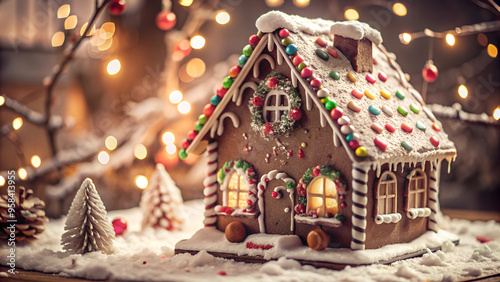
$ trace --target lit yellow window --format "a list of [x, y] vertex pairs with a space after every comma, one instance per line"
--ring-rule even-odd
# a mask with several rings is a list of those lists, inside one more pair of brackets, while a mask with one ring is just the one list
[[308, 189], [307, 198], [307, 211], [315, 210], [318, 216], [329, 217], [333, 216], [338, 213], [337, 195], [337, 191], [335, 183], [331, 179], [321, 176], [314, 179], [310, 184]]
[[409, 180], [408, 185], [408, 204], [407, 209], [422, 208], [427, 206], [427, 181], [426, 174], [420, 168], [416, 168]]
[[231, 176], [228, 185], [228, 198], [227, 206], [234, 208], [246, 208], [247, 206], [248, 188], [245, 184], [244, 176], [238, 174], [238, 173], [234, 172]]

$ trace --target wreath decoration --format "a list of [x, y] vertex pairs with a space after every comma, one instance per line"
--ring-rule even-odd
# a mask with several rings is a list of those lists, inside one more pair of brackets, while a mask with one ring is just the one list
[[[299, 181], [297, 185], [296, 190], [299, 196], [298, 199], [298, 203], [295, 207], [295, 210], [298, 215], [303, 216], [317, 217], [316, 211], [312, 210], [306, 213], [307, 199], [307, 188], [314, 178], [321, 175], [322, 176], [330, 179], [336, 184], [336, 188], [340, 205], [340, 207], [345, 208], [346, 206], [345, 200], [346, 198], [346, 183], [341, 174], [337, 171], [330, 167], [326, 165], [318, 166], [308, 169]], [[345, 217], [338, 213], [332, 216], [341, 222], [345, 222]]]
[[[255, 170], [251, 164], [240, 159], [235, 160], [227, 161], [223, 166], [217, 173], [217, 180], [220, 185], [224, 186], [225, 179], [228, 173], [233, 169], [240, 170], [243, 174], [248, 182], [249, 186], [248, 188], [249, 192], [247, 203], [247, 207], [243, 209], [245, 213], [255, 213], [255, 204], [257, 200], [256, 194], [257, 194], [256, 186], [258, 179]], [[216, 210], [224, 213], [231, 214], [234, 210], [228, 207], [217, 207]]]
[[[252, 127], [256, 130], [261, 132], [264, 137], [287, 135], [293, 130], [296, 124], [302, 117], [301, 104], [301, 100], [298, 89], [294, 88], [290, 80], [281, 74], [274, 72], [272, 72], [262, 81], [254, 93], [249, 103], [250, 111], [252, 115]], [[290, 111], [286, 110], [279, 119], [277, 117], [275, 122], [266, 122], [263, 113], [266, 95], [273, 90], [282, 90], [287, 94], [288, 102], [290, 106]]]

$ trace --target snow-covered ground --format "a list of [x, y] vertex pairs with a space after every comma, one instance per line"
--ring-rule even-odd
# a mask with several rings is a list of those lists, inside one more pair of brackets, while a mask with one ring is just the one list
[[[452, 244], [445, 243], [442, 251], [426, 254], [422, 257], [396, 262], [391, 265], [375, 265], [356, 267], [347, 267], [341, 271], [337, 271], [309, 266], [303, 266], [295, 260], [284, 258], [263, 264], [248, 264], [214, 257], [203, 251], [195, 255], [186, 254], [174, 255], [173, 248], [178, 241], [189, 238], [201, 228], [203, 205], [201, 201], [189, 201], [184, 206], [187, 222], [182, 231], [141, 230], [142, 212], [137, 208], [111, 212], [107, 215], [112, 219], [119, 217], [125, 218], [129, 223], [127, 232], [122, 236], [116, 237], [114, 254], [91, 253], [83, 255], [72, 255], [63, 251], [59, 241], [63, 232], [65, 219], [51, 221], [37, 241], [25, 246], [16, 246], [16, 268], [90, 279], [104, 279], [109, 278], [127, 280], [205, 281], [209, 280], [226, 281], [332, 281], [422, 281], [426, 280], [437, 281], [451, 281], [471, 279], [500, 272], [500, 222], [473, 222], [462, 220], [445, 220], [444, 225], [449, 231], [460, 236], [460, 245], [456, 247]], [[3, 246], [0, 251], [0, 264], [7, 265], [7, 257], [10, 253], [10, 248]], [[488, 243], [480, 243], [475, 236], [484, 236], [494, 240]], [[1, 277], [12, 274], [0, 273]]]

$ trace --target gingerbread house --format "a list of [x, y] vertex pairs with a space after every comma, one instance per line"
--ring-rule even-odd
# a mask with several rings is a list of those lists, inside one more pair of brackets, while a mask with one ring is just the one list
[[[204, 182], [205, 228], [232, 237], [231, 242], [243, 241], [247, 248], [272, 249], [275, 236], [300, 238], [300, 243], [307, 244], [308, 236], [320, 238], [320, 244], [311, 248], [349, 248], [353, 250], [375, 249], [386, 245], [409, 242], [429, 231], [437, 232], [436, 215], [439, 211], [438, 197], [440, 168], [443, 160], [451, 161], [456, 155], [456, 149], [443, 130], [440, 123], [426, 106], [421, 96], [409, 83], [407, 77], [395, 61], [395, 56], [383, 47], [380, 32], [359, 21], [336, 22], [319, 19], [308, 19], [273, 11], [260, 17], [256, 23], [258, 33], [250, 37], [237, 66], [231, 68], [221, 87], [204, 108], [195, 127], [182, 144], [181, 159], [189, 153], [207, 153], [206, 178]], [[225, 230], [234, 222], [244, 226], [244, 236], [232, 233], [241, 229]], [[181, 242], [177, 249], [197, 251], [203, 248]], [[249, 242], [245, 236], [268, 234], [255, 241]], [[232, 253], [228, 248], [223, 253]]]

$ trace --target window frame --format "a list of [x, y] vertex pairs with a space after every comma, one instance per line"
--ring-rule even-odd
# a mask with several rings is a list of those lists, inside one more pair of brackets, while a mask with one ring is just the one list
[[[375, 217], [379, 215], [384, 215], [393, 214], [397, 213], [397, 179], [395, 174], [391, 171], [384, 171], [377, 181], [375, 192], [375, 196], [376, 202], [374, 207], [375, 211]], [[384, 209], [385, 213], [379, 213], [379, 201], [383, 199], [385, 202]], [[388, 202], [392, 197], [393, 207], [392, 212], [388, 212]], [[393, 190], [395, 192], [389, 195], [389, 189], [388, 191], [389, 184], [393, 184]], [[381, 190], [381, 185], [385, 185], [382, 187], [385, 187], [383, 196], [380, 194]], [[389, 180], [384, 180], [388, 174], [392, 178]]]
[[[280, 121], [283, 114], [287, 112], [290, 112], [291, 108], [291, 104], [289, 100], [288, 94], [283, 90], [279, 89], [273, 89], [267, 93], [263, 106], [262, 111], [262, 116], [265, 122], [275, 123]], [[274, 112], [274, 120], [268, 120], [268, 112]], [[268, 105], [269, 100], [273, 97], [276, 97], [274, 105]], [[284, 101], [286, 101], [287, 105], [279, 105]]]
[[[250, 189], [250, 185], [244, 174], [238, 173], [240, 172], [236, 169], [232, 169], [232, 171], [226, 176], [227, 178], [228, 176], [226, 185], [223, 185], [226, 187], [220, 187], [223, 192], [223, 206], [232, 208], [236, 210], [237, 209], [243, 209], [243, 208], [239, 206], [239, 203], [240, 193], [245, 192], [246, 192], [247, 196], [247, 200], [249, 195]], [[237, 193], [236, 204], [234, 207], [229, 205], [229, 192], [233, 191]], [[237, 187], [236, 189], [232, 189], [230, 186], [231, 179], [235, 174], [238, 176]], [[246, 190], [240, 189], [242, 181], [244, 186], [245, 184]]]
[[[341, 208], [339, 204], [339, 196], [337, 184], [331, 179], [330, 178], [320, 174], [314, 178], [313, 178], [309, 184], [306, 188], [307, 194], [307, 201], [306, 212], [307, 214], [310, 210], [314, 210], [310, 207], [311, 199], [311, 197], [321, 197], [322, 199], [323, 215], [318, 215], [318, 217], [327, 218], [326, 215], [327, 214], [326, 210], [326, 199], [334, 199], [337, 204], [337, 213], [339, 213]], [[324, 180], [323, 181], [323, 193], [321, 194], [315, 193], [311, 193], [310, 190], [315, 182], [319, 180], [320, 179]], [[330, 196], [326, 196], [326, 181], [331, 181], [334, 186], [335, 191], [335, 195], [334, 197]], [[335, 214], [332, 215], [335, 216]]]
[[[408, 181], [405, 195], [406, 199], [406, 203], [405, 207], [406, 211], [414, 209], [424, 208], [428, 207], [428, 195], [427, 190], [428, 186], [427, 174], [420, 168], [414, 168], [407, 177]], [[422, 205], [421, 206], [417, 205], [417, 195], [424, 194], [420, 201]], [[418, 180], [423, 180], [423, 188], [418, 189]], [[410, 208], [410, 199], [412, 196], [414, 199], [414, 206]], [[415, 185], [415, 189], [411, 189], [413, 184]]]

